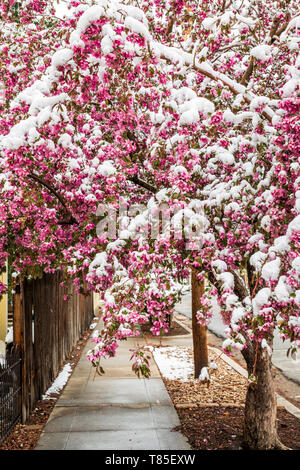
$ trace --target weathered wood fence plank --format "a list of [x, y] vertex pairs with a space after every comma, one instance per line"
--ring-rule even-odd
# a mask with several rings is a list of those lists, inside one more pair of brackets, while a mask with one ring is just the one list
[[[24, 423], [37, 402], [50, 386], [68, 356], [84, 331], [88, 329], [94, 315], [93, 308], [93, 298], [91, 293], [86, 295], [77, 294], [74, 284], [70, 282], [67, 286], [61, 288], [62, 276], [61, 272], [53, 274], [45, 274], [42, 279], [26, 280], [17, 288], [14, 303], [14, 342], [20, 346], [22, 352], [23, 362], [22, 421]], [[70, 295], [69, 300], [64, 300], [64, 295]]]

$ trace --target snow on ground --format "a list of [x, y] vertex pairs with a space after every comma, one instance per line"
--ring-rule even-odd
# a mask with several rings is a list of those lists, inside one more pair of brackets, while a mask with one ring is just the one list
[[[194, 363], [192, 349], [188, 347], [178, 346], [156, 348], [151, 346], [146, 346], [145, 349], [148, 349], [152, 353], [156, 363], [163, 377], [170, 380], [178, 380], [182, 382], [194, 381]], [[202, 369], [198, 380], [203, 381], [210, 381], [210, 371], [218, 368], [217, 364], [211, 358], [209, 361], [209, 366]]]
[[72, 372], [72, 368], [70, 364], [71, 363], [69, 363], [65, 365], [63, 369], [52, 384], [48, 389], [43, 397], [43, 400], [49, 399], [49, 397], [53, 394], [59, 393], [63, 388], [67, 382]]
[[13, 327], [11, 326], [12, 327], [8, 327], [7, 332], [6, 338], [5, 339], [5, 343], [8, 344], [13, 343]]
[[166, 378], [170, 380], [179, 380], [183, 382], [186, 382], [193, 378], [194, 370], [193, 363], [193, 359], [189, 352], [189, 347], [171, 347], [153, 348], [153, 355], [156, 363], [162, 375]]
[[[13, 343], [13, 326], [9, 326], [7, 330], [7, 334], [5, 339], [5, 343], [8, 344]], [[34, 320], [32, 323], [32, 341], [34, 344]]]

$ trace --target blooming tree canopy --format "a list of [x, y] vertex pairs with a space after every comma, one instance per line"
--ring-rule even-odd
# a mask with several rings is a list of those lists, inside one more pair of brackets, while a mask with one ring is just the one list
[[[252, 354], [253, 381], [258, 348], [270, 355], [274, 330], [278, 329], [283, 339], [290, 339], [293, 353], [300, 345], [299, 245], [300, 241], [299, 102], [299, 50], [297, 1], [183, 1], [163, 0], [71, 2], [64, 18], [57, 18], [53, 4], [35, 0], [22, 2], [21, 10], [14, 1], [2, 2], [1, 69], [2, 94], [0, 128], [0, 267], [10, 255], [16, 275], [35, 276], [62, 268], [81, 290], [85, 280], [93, 291], [105, 292], [104, 330], [94, 335], [95, 346], [87, 356], [99, 368], [101, 358], [116, 354], [117, 341], [139, 333], [138, 326], [152, 317], [154, 334], [159, 334], [167, 328], [167, 315], [171, 313], [192, 267], [199, 269], [199, 277], [208, 279], [203, 308], [198, 315], [199, 323], [208, 324], [212, 310], [210, 298], [217, 296], [228, 335], [223, 347], [229, 352], [234, 348]], [[135, 370], [149, 376], [148, 365], [142, 351], [134, 351]], [[150, 233], [161, 217], [164, 226], [154, 238]], [[116, 217], [116, 236], [112, 239], [108, 221]], [[200, 234], [201, 243], [189, 243], [193, 230]], [[110, 208], [108, 218], [104, 219], [100, 207]]]

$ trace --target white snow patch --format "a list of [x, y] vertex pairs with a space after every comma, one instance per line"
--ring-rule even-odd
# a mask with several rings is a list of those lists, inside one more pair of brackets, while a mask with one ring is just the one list
[[286, 276], [281, 276], [279, 279], [278, 283], [274, 290], [274, 294], [276, 295], [278, 301], [281, 302], [288, 302], [289, 300], [291, 288], [285, 281], [287, 280]]
[[216, 276], [218, 281], [219, 280], [221, 281], [223, 285], [223, 289], [227, 289], [232, 290], [234, 289], [234, 276], [229, 272], [224, 272]]
[[293, 269], [295, 270], [297, 274], [300, 274], [300, 256], [299, 256], [293, 260], [292, 265]]
[[63, 48], [55, 52], [53, 56], [52, 55], [52, 59], [51, 63], [54, 68], [57, 68], [61, 66], [66, 64], [69, 60], [71, 60], [73, 56], [73, 52], [71, 49], [67, 48]]
[[72, 372], [72, 369], [70, 364], [69, 363], [65, 365], [63, 369], [52, 384], [48, 389], [45, 394], [42, 398], [45, 400], [47, 399], [53, 394], [59, 393], [63, 388], [67, 382]]
[[146, 26], [139, 21], [129, 16], [125, 19], [124, 25], [129, 29], [135, 33], [139, 34], [149, 41], [151, 40], [151, 36]]
[[276, 259], [265, 264], [262, 269], [262, 276], [265, 280], [272, 281], [278, 279], [280, 270], [280, 265], [281, 263], [280, 258], [277, 257]]
[[261, 343], [262, 348], [267, 350], [268, 355], [271, 356], [272, 356], [272, 351], [273, 353], [272, 349], [267, 342], [266, 339], [263, 339]]
[[252, 301], [253, 308], [254, 314], [258, 314], [260, 307], [261, 307], [269, 302], [269, 298], [271, 294], [271, 290], [268, 288], [263, 288], [259, 290], [256, 295]]
[[210, 377], [209, 374], [208, 369], [207, 367], [203, 367], [201, 370], [199, 377], [199, 380], [202, 382], [210, 381]]
[[8, 344], [13, 343], [13, 328], [12, 326], [8, 328], [7, 333], [5, 340], [5, 343]]
[[215, 270], [221, 273], [227, 270], [227, 264], [222, 260], [216, 260], [212, 262], [212, 266], [216, 269]]
[[216, 363], [216, 362], [213, 361], [209, 363], [209, 369], [216, 370], [218, 369], [218, 367]]
[[173, 347], [154, 348], [153, 354], [155, 361], [162, 375], [166, 378], [170, 380], [179, 380], [185, 382], [193, 378], [194, 369], [193, 366], [192, 357], [188, 353], [188, 348], [179, 348], [175, 346]]
[[111, 38], [107, 35], [101, 40], [101, 48], [104, 55], [105, 55], [109, 54], [113, 52], [113, 43]]
[[270, 59], [272, 55], [272, 47], [268, 45], [262, 44], [264, 45], [259, 45], [251, 49], [250, 54], [252, 56], [259, 60], [259, 61], [264, 62]]
[[98, 169], [98, 173], [103, 176], [107, 177], [111, 176], [116, 173], [116, 169], [115, 168], [110, 160], [108, 160], [99, 165]]

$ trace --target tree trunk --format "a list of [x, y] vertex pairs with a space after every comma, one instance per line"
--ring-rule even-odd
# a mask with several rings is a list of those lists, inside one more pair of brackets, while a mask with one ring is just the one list
[[199, 324], [197, 320], [196, 315], [197, 311], [201, 309], [201, 298], [204, 292], [204, 281], [199, 281], [197, 277], [197, 271], [194, 269], [192, 269], [192, 324], [193, 338], [194, 360], [194, 364], [195, 378], [198, 378], [200, 374], [202, 368], [208, 366], [208, 360], [207, 337], [207, 328]]
[[[244, 435], [244, 447], [253, 450], [283, 449], [284, 447], [280, 442], [277, 436], [277, 426], [276, 421], [277, 409], [277, 405], [272, 372], [272, 364], [271, 359], [266, 350], [259, 345], [255, 353], [256, 345], [254, 345], [253, 352], [256, 356], [255, 375], [258, 382], [249, 385], [247, 392], [245, 408]], [[249, 377], [253, 372], [253, 366], [255, 362], [255, 357], [250, 360], [249, 356], [244, 356], [247, 361], [248, 371]]]

